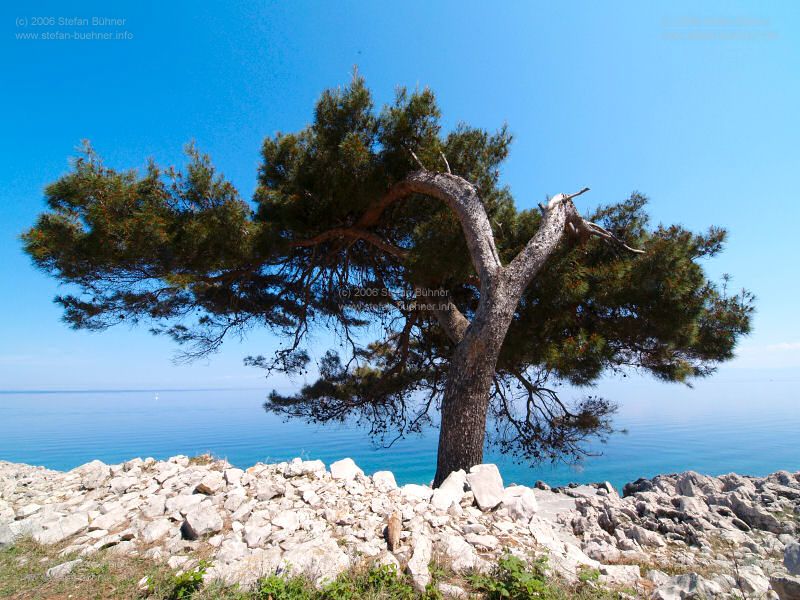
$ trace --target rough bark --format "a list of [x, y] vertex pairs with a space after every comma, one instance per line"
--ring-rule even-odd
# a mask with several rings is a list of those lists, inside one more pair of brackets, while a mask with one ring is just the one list
[[[474, 319], [466, 328], [446, 330], [456, 344], [449, 363], [447, 383], [442, 401], [437, 463], [434, 486], [438, 486], [451, 472], [461, 469], [467, 470], [474, 465], [482, 463], [489, 397], [501, 348], [519, 298], [509, 294], [504, 279], [500, 278], [496, 283], [482, 293], [481, 302]], [[460, 318], [467, 321], [459, 312]]]

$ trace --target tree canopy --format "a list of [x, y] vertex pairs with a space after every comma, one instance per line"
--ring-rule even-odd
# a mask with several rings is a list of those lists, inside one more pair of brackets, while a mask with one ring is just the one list
[[[48, 209], [23, 236], [25, 249], [37, 266], [70, 286], [71, 293], [57, 297], [67, 323], [76, 328], [99, 330], [121, 322], [149, 324], [153, 332], [172, 336], [191, 358], [215, 351], [228, 335], [266, 326], [288, 341], [277, 355], [249, 357], [249, 363], [290, 373], [308, 369], [310, 332], [334, 330], [345, 347], [317, 353], [319, 379], [288, 396], [272, 392], [265, 406], [276, 412], [317, 422], [355, 418], [383, 442], [420, 430], [434, 418], [449, 378], [457, 341], [443, 319], [443, 302], [469, 327], [487, 293], [463, 219], [436, 191], [413, 179], [415, 173], [444, 173], [472, 185], [487, 216], [500, 264], [509, 265], [540, 229], [548, 207], [519, 210], [510, 189], [501, 183], [499, 172], [512, 140], [506, 127], [492, 133], [463, 124], [444, 132], [432, 91], [399, 89], [393, 102], [377, 110], [363, 79], [355, 77], [348, 87], [323, 92], [310, 125], [298, 132], [271, 136], [264, 141], [257, 190], [251, 203], [241, 199], [235, 187], [216, 171], [209, 157], [189, 146], [187, 166], [181, 171], [149, 163], [143, 171], [111, 169], [88, 146], [67, 174], [45, 188]], [[732, 358], [737, 338], [749, 331], [754, 298], [745, 290], [735, 294], [709, 280], [701, 264], [722, 250], [726, 232], [716, 226], [697, 234], [677, 225], [651, 225], [646, 212], [647, 197], [634, 191], [627, 199], [602, 207], [586, 219], [606, 234], [594, 237], [573, 228], [524, 289], [515, 308], [494, 368], [489, 406], [493, 443], [524, 461], [580, 457], [587, 437], [609, 433], [614, 403], [594, 395], [570, 402], [558, 393], [558, 383], [588, 386], [605, 373], [640, 370], [668, 382], [686, 382], [711, 374], [718, 363]], [[611, 238], [643, 252], [633, 254]]]

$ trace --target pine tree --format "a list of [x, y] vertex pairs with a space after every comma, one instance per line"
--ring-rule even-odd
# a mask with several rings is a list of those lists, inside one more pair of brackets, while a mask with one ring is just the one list
[[356, 76], [348, 87], [324, 92], [316, 107], [313, 123], [299, 132], [266, 138], [253, 205], [242, 200], [234, 186], [216, 172], [209, 158], [190, 146], [184, 172], [149, 164], [143, 173], [109, 169], [88, 145], [69, 173], [45, 188], [48, 209], [23, 236], [25, 249], [37, 266], [72, 288], [72, 294], [57, 297], [66, 321], [75, 328], [100, 330], [117, 323], [149, 323], [154, 333], [171, 335], [191, 358], [214, 352], [228, 335], [266, 326], [287, 341], [276, 355], [248, 357], [248, 363], [289, 374], [307, 370], [311, 358], [307, 334], [316, 330], [334, 330], [346, 351], [329, 350], [318, 362], [319, 379], [288, 396], [272, 392], [265, 405], [270, 411], [315, 422], [356, 420], [384, 443], [421, 430], [441, 412], [436, 485], [452, 471], [481, 463], [486, 439], [521, 461], [576, 460], [586, 453], [586, 439], [610, 434], [615, 403], [594, 395], [569, 403], [558, 392], [559, 385], [588, 386], [605, 373], [636, 369], [673, 383], [711, 375], [717, 364], [731, 358], [738, 338], [749, 331], [754, 298], [746, 291], [733, 295], [708, 280], [700, 261], [721, 251], [726, 233], [715, 226], [699, 235], [676, 225], [650, 227], [641, 193], [582, 218], [574, 203], [579, 193], [555, 195], [536, 210], [517, 210], [510, 190], [499, 182], [498, 169], [510, 150], [511, 136], [505, 128], [493, 134], [464, 124], [445, 134], [432, 92], [399, 90], [393, 103], [377, 111], [363, 80]]

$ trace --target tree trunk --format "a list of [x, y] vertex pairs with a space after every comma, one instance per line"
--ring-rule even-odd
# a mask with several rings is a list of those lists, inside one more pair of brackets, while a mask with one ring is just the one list
[[437, 488], [451, 472], [461, 469], [468, 471], [472, 466], [482, 463], [489, 398], [500, 350], [513, 314], [516, 303], [502, 287], [486, 291], [493, 299], [487, 299], [487, 307], [479, 312], [466, 334], [456, 347], [449, 364], [447, 383], [442, 400], [440, 433], [438, 446], [437, 469], [433, 484]]
[[437, 488], [451, 472], [461, 469], [468, 471], [471, 466], [482, 463], [489, 395], [496, 359], [492, 361], [488, 357], [477, 364], [471, 363], [463, 357], [454, 356], [449, 368], [450, 374], [442, 401], [440, 433], [438, 447], [437, 469], [433, 485]]

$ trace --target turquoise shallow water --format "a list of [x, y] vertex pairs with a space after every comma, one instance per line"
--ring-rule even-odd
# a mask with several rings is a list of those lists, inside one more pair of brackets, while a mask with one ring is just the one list
[[[327, 463], [349, 455], [368, 473], [381, 469], [392, 469], [400, 483], [431, 481], [435, 465], [436, 432], [400, 441], [390, 449], [376, 449], [362, 431], [354, 428], [309, 426], [298, 422], [285, 423], [260, 408], [265, 394], [263, 389], [227, 391], [181, 391], [137, 392], [0, 393], [0, 459], [68, 469], [96, 458], [112, 464], [137, 456], [163, 458], [178, 454], [192, 455], [210, 451], [243, 468], [260, 461], [277, 461], [299, 456], [321, 459]], [[608, 443], [594, 447], [604, 455], [587, 459], [580, 469], [563, 465], [532, 467], [518, 465], [490, 452], [485, 459], [498, 464], [506, 482], [531, 483], [540, 478], [553, 485], [608, 480], [618, 487], [639, 477], [691, 469], [714, 475], [732, 471], [759, 476], [779, 469], [800, 470], [800, 411], [790, 386], [734, 382], [717, 385], [713, 394], [674, 388], [657, 399], [648, 397], [647, 388], [625, 388], [628, 397], [622, 401], [615, 425], [629, 432], [614, 435]]]

